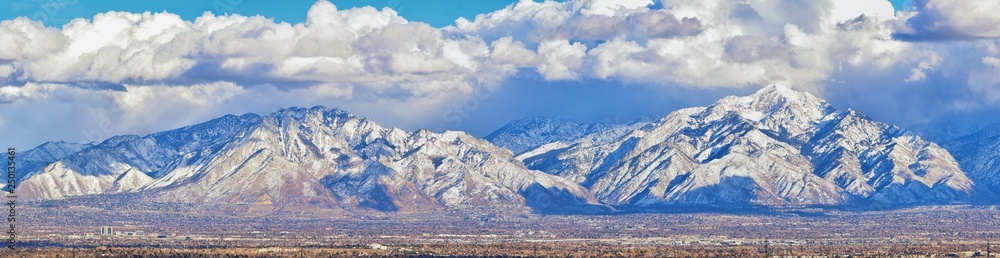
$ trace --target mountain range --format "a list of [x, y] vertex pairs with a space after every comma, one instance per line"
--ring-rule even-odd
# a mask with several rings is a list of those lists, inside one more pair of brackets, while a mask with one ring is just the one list
[[588, 212], [606, 210], [587, 189], [562, 178], [527, 169], [507, 151], [463, 132], [434, 133], [427, 130], [412, 132], [383, 127], [365, 118], [359, 118], [343, 110], [316, 107], [283, 109], [266, 116], [251, 114], [226, 116], [200, 124], [144, 136], [116, 136], [91, 146], [62, 143], [47, 144], [47, 148], [25, 153], [45, 153], [47, 165], [32, 165], [35, 170], [27, 170], [17, 189], [21, 199], [57, 199], [76, 196], [142, 192], [155, 198], [151, 201], [211, 204], [245, 204], [246, 208], [278, 210], [304, 206], [343, 211], [371, 210], [396, 212], [431, 211], [447, 208], [459, 209], [484, 207], [543, 212], [547, 210]]
[[[595, 141], [590, 135], [538, 145], [516, 156], [530, 168], [565, 177], [590, 189], [604, 203], [617, 206], [655, 207], [665, 205], [722, 205], [745, 204], [771, 206], [798, 206], [805, 205], [838, 206], [848, 205], [881, 206], [978, 202], [993, 196], [968, 178], [948, 151], [904, 129], [875, 121], [854, 110], [838, 110], [816, 96], [772, 85], [746, 97], [727, 97], [707, 107], [682, 109], [610, 141]], [[543, 134], [537, 130], [520, 135]]]
[[709, 106], [678, 110], [658, 119], [640, 119], [632, 122], [584, 124], [557, 118], [531, 118], [513, 121], [481, 139], [460, 131], [408, 131], [384, 126], [341, 110], [322, 107], [283, 109], [267, 115], [229, 115], [195, 125], [143, 136], [124, 135], [89, 144], [50, 142], [20, 154], [18, 197], [31, 200], [139, 194], [150, 201], [219, 205], [235, 211], [284, 211], [304, 208], [334, 212], [431, 212], [446, 209], [549, 213], [599, 213], [617, 210], [670, 210], [673, 206], [856, 207], [891, 207], [912, 205], [995, 202], [999, 184], [996, 157], [1000, 151], [1000, 130], [984, 130], [948, 141], [941, 147], [905, 129], [873, 120], [856, 110], [838, 110], [818, 97], [773, 84], [749, 96], [724, 98]]

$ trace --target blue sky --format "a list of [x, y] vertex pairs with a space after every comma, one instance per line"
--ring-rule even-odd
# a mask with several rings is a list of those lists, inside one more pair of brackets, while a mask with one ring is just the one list
[[[123, 11], [140, 13], [145, 11], [158, 12], [165, 11], [177, 14], [187, 20], [193, 20], [207, 11], [218, 14], [223, 13], [234, 13], [248, 16], [259, 15], [271, 18], [278, 22], [300, 23], [305, 19], [305, 13], [315, 1], [307, 0], [292, 0], [282, 1], [278, 4], [274, 1], [250, 0], [178, 0], [174, 1], [154, 0], [116, 0], [98, 1], [76, 0], [14, 0], [0, 2], [0, 20], [7, 20], [21, 16], [36, 18], [51, 26], [60, 26], [76, 18], [90, 18], [99, 13], [110, 11]], [[451, 26], [458, 17], [465, 17], [471, 20], [478, 14], [500, 9], [517, 1], [507, 0], [485, 0], [465, 1], [443, 0], [336, 0], [331, 2], [341, 9], [363, 6], [389, 7], [398, 12], [401, 16], [410, 20], [425, 22], [436, 27]]]
[[[307, 0], [287, 0], [275, 5], [273, 1], [249, 0], [186, 0], [164, 1], [144, 0], [140, 1], [128, 0], [89, 1], [83, 0], [13, 0], [0, 3], [4, 8], [0, 9], [0, 20], [7, 20], [21, 16], [38, 19], [50, 26], [60, 26], [76, 18], [90, 18], [98, 13], [112, 11], [143, 12], [147, 11], [156, 12], [165, 11], [177, 14], [187, 20], [192, 20], [207, 11], [215, 13], [232, 13], [244, 15], [259, 15], [271, 18], [279, 22], [299, 23], [304, 20], [306, 12], [315, 1]], [[399, 12], [401, 16], [409, 20], [425, 22], [435, 27], [441, 27], [454, 24], [455, 19], [462, 17], [471, 20], [477, 15], [500, 9], [517, 1], [511, 0], [482, 0], [466, 1], [444, 0], [340, 0], [330, 1], [341, 9], [362, 6], [389, 7]], [[910, 0], [889, 0], [897, 10], [904, 8], [909, 5]]]
[[[533, 116], [559, 116], [585, 122], [634, 120], [639, 117], [659, 117], [682, 107], [705, 106], [726, 95], [745, 95], [774, 82], [819, 95], [839, 108], [859, 110], [878, 120], [904, 126], [928, 123], [979, 123], [995, 121], [1000, 110], [1000, 29], [988, 25], [1000, 23], [1000, 6], [990, 10], [971, 4], [912, 6], [907, 0], [751, 1], [704, 0], [718, 3], [700, 6], [699, 1], [661, 1], [658, 8], [647, 8], [650, 0], [575, 0], [563, 2], [521, 2], [513, 11], [501, 10], [515, 1], [325, 1], [301, 0], [280, 2], [241, 0], [195, 1], [140, 1], [24, 0], [0, 2], [0, 99], [0, 127], [18, 146], [34, 146], [48, 140], [93, 141], [121, 134], [144, 134], [197, 123], [227, 114], [268, 113], [284, 107], [321, 105], [345, 109], [387, 125], [406, 129], [463, 130], [482, 136], [510, 120]], [[206, 11], [264, 18], [218, 17], [190, 22]], [[491, 14], [464, 26], [450, 27], [459, 16], [471, 20], [478, 14]], [[350, 8], [361, 6], [390, 7], [395, 13]], [[87, 19], [71, 26], [62, 26], [75, 18]], [[916, 15], [895, 16], [903, 8]]]
[[911, 4], [911, 0], [890, 0], [893, 6], [896, 10], [900, 10], [905, 9], [905, 8], [910, 6]]

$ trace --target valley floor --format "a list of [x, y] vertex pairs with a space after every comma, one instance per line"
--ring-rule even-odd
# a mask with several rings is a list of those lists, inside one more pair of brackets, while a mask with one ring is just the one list
[[[7, 257], [986, 257], [985, 243], [954, 243], [927, 245], [845, 245], [823, 246], [779, 247], [765, 249], [763, 246], [660, 246], [608, 245], [576, 242], [556, 245], [547, 245], [527, 243], [498, 245], [478, 244], [433, 244], [400, 246], [382, 250], [363, 248], [220, 248], [167, 248], [145, 247], [95, 248], [68, 248], [62, 247], [24, 248], [13, 251], [6, 250], [0, 252]], [[995, 252], [989, 257], [1000, 257]]]
[[[1000, 242], [1000, 209], [996, 206], [936, 206], [883, 211], [791, 211], [767, 213], [739, 213], [705, 212], [666, 214], [649, 213], [577, 216], [563, 215], [503, 215], [499, 213], [379, 214], [322, 217], [315, 214], [263, 213], [240, 216], [216, 214], [210, 211], [185, 209], [148, 211], [75, 205], [64, 206], [50, 203], [41, 206], [36, 203], [19, 207], [17, 256], [32, 257], [37, 254], [58, 254], [65, 257], [110, 255], [223, 256], [236, 253], [253, 256], [457, 255], [570, 256], [761, 256], [769, 252], [773, 255], [903, 255], [956, 254], [965, 251], [986, 250], [987, 242]], [[112, 235], [101, 235], [102, 226], [112, 226], [116, 232]]]

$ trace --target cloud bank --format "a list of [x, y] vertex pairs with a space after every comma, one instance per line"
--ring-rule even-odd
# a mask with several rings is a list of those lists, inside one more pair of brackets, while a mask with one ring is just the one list
[[915, 9], [905, 15], [897, 29], [897, 37], [906, 40], [964, 40], [986, 38], [1000, 38], [1000, 1], [989, 0], [983, 1], [928, 0], [916, 0]]
[[[924, 0], [913, 10], [896, 13], [888, 1], [855, 0], [779, 1], [748, 0], [594, 1], [540, 2], [524, 0], [471, 20], [458, 19], [453, 27], [438, 28], [404, 19], [391, 9], [357, 8], [342, 10], [324, 0], [312, 5], [303, 24], [276, 23], [267, 17], [211, 14], [187, 22], [175, 14], [106, 12], [89, 19], [75, 19], [61, 28], [48, 27], [24, 17], [0, 22], [0, 104], [8, 111], [0, 119], [0, 129], [18, 135], [21, 143], [33, 145], [45, 140], [99, 140], [118, 133], [145, 133], [189, 124], [227, 113], [266, 112], [286, 106], [324, 105], [344, 108], [401, 127], [462, 127], [446, 119], [454, 117], [455, 108], [499, 90], [512, 78], [544, 85], [563, 82], [610, 82], [647, 87], [739, 90], [777, 82], [817, 93], [862, 92], [885, 88], [894, 93], [906, 88], [946, 90], [938, 86], [947, 82], [957, 99], [934, 107], [955, 110], [995, 107], [1000, 100], [1000, 65], [997, 40], [967, 40], [1000, 37], [997, 2]], [[924, 38], [962, 41], [945, 45], [912, 42]], [[844, 101], [864, 107], [863, 102]]]

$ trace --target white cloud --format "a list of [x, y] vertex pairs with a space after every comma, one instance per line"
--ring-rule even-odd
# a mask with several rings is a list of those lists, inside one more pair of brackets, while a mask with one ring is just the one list
[[925, 40], [940, 40], [986, 38], [1000, 38], [1000, 1], [991, 0], [979, 1], [933, 0], [917, 1], [916, 12], [907, 15], [906, 20], [897, 27], [904, 39]]
[[586, 54], [586, 47], [580, 43], [571, 43], [566, 40], [551, 40], [539, 43], [538, 52], [540, 60], [537, 68], [544, 78], [549, 80], [568, 79], [574, 79], [578, 78], [578, 71], [582, 65], [583, 58]]
[[[599, 1], [541, 2], [523, 1], [469, 21], [460, 19], [457, 26], [437, 30], [424, 23], [408, 22], [391, 9], [357, 8], [339, 11], [331, 2], [319, 1], [309, 11], [303, 24], [276, 23], [263, 17], [203, 15], [190, 23], [173, 14], [109, 12], [97, 15], [92, 20], [76, 19], [59, 31], [23, 19], [5, 23], [2, 29], [24, 31], [7, 58], [13, 65], [0, 71], [23, 81], [73, 82], [78, 80], [108, 82], [115, 84], [153, 82], [172, 84], [190, 82], [232, 81], [242, 85], [258, 83], [340, 84], [370, 89], [393, 96], [428, 96], [439, 90], [469, 92], [477, 83], [501, 80], [521, 68], [532, 68], [548, 80], [595, 78], [714, 87], [782, 82], [816, 88], [840, 63], [889, 62], [905, 49], [885, 46], [891, 32], [882, 21], [891, 18], [891, 6], [885, 1], [722, 1], [672, 1], [655, 10], [649, 8], [651, 1]], [[53, 42], [54, 46], [35, 50], [30, 42]]]
[[839, 23], [854, 19], [861, 15], [875, 18], [881, 21], [887, 21], [895, 18], [895, 9], [889, 1], [857, 0], [835, 0], [833, 4], [830, 15], [833, 22]]
[[[502, 60], [523, 67], [534, 68], [547, 79], [612, 78], [645, 83], [690, 85], [701, 87], [736, 87], [781, 82], [804, 88], [818, 89], [841, 65], [874, 65], [885, 67], [895, 64], [910, 49], [904, 44], [895, 44], [887, 21], [893, 19], [893, 8], [888, 1], [851, 0], [847, 1], [766, 1], [758, 0], [739, 2], [718, 0], [700, 1], [666, 1], [661, 3], [663, 9], [648, 9], [648, 2], [638, 1], [632, 4], [619, 6], [602, 2], [573, 1], [565, 3], [523, 1], [493, 13], [478, 16], [472, 21], [460, 19], [456, 27], [445, 29], [446, 33], [479, 36], [488, 41], [495, 39], [502, 51], [509, 44], [507, 39], [529, 47], [537, 46], [539, 58], [534, 62]], [[580, 50], [587, 54], [579, 56]], [[567, 47], [579, 43], [575, 48]]]
[[911, 73], [909, 77], [903, 81], [907, 82], [913, 82], [922, 81], [927, 78], [927, 72], [940, 64], [942, 60], [941, 56], [935, 53], [930, 53], [929, 59], [924, 61], [919, 62], [917, 66], [911, 69]]
[[[37, 112], [75, 112], [77, 116], [113, 119], [121, 132], [146, 132], [194, 122], [225, 113], [266, 112], [281, 107], [326, 104], [418, 125], [421, 118], [439, 118], [441, 111], [482, 88], [491, 88], [522, 71], [534, 71], [544, 80], [618, 80], [630, 83], [715, 88], [781, 83], [820, 93], [834, 81], [844, 81], [842, 71], [853, 68], [898, 82], [928, 83], [941, 73], [968, 80], [967, 89], [983, 93], [982, 98], [993, 100], [996, 66], [980, 55], [969, 60], [972, 72], [950, 67], [960, 55], [947, 55], [935, 46], [896, 40], [900, 22], [912, 25], [934, 13], [941, 26], [976, 38], [994, 35], [989, 24], [1000, 24], [984, 11], [995, 10], [997, 5], [948, 3], [932, 0], [918, 14], [902, 12], [898, 18], [887, 0], [745, 0], [676, 0], [653, 4], [649, 0], [541, 2], [525, 0], [471, 20], [460, 18], [453, 27], [439, 28], [401, 18], [393, 9], [357, 8], [342, 10], [324, 0], [312, 5], [303, 24], [276, 23], [266, 17], [205, 14], [189, 22], [174, 14], [111, 12], [96, 15], [93, 19], [77, 19], [58, 30], [24, 18], [0, 22], [0, 102], [27, 111], [26, 103], [55, 105]], [[974, 48], [992, 57], [999, 54], [995, 43], [955, 48]], [[93, 103], [88, 109], [60, 109], [58, 103]], [[79, 121], [81, 127], [99, 127], [84, 121]], [[4, 130], [12, 119], [4, 116]]]
[[633, 10], [653, 4], [652, 0], [595, 0], [588, 3], [585, 9], [582, 10], [582, 13], [590, 15], [598, 15], [613, 16], [620, 10]]
[[[141, 13], [111, 12], [99, 14], [91, 20], [77, 19], [58, 30], [24, 19], [5, 21], [0, 27], [0, 33], [14, 35], [0, 40], [0, 46], [11, 49], [0, 54], [0, 60], [10, 60], [11, 65], [0, 68], [8, 80], [46, 82], [98, 81], [117, 84], [154, 82], [172, 84], [194, 81], [233, 81], [242, 84], [277, 82], [298, 82], [308, 84], [340, 83], [345, 85], [385, 87], [384, 82], [397, 82], [401, 84], [433, 84], [459, 88], [438, 90], [470, 91], [472, 82], [483, 81], [479, 76], [495, 76], [492, 72], [477, 70], [485, 66], [476, 64], [486, 58], [488, 46], [476, 38], [460, 39], [445, 38], [435, 29], [426, 24], [408, 22], [391, 9], [376, 10], [370, 7], [340, 10], [329, 2], [319, 1], [310, 9], [305, 24], [276, 23], [261, 16], [247, 17], [237, 15], [221, 16], [206, 14], [190, 23], [171, 13]], [[467, 83], [438, 84], [442, 80]]]
[[9, 102], [33, 100], [47, 98], [58, 87], [63, 85], [44, 84], [28, 83], [23, 86], [8, 86], [0, 87], [0, 103]]
[[495, 41], [491, 44], [492, 48], [490, 52], [490, 57], [492, 61], [499, 64], [521, 66], [529, 66], [535, 58], [535, 53], [527, 49], [523, 43], [518, 41], [513, 41], [512, 37], [504, 37]]
[[0, 53], [0, 60], [21, 60], [38, 58], [59, 50], [63, 48], [66, 40], [64, 36], [56, 29], [44, 27], [41, 22], [28, 20], [27, 18], [21, 17], [12, 20], [0, 21], [0, 37]]

